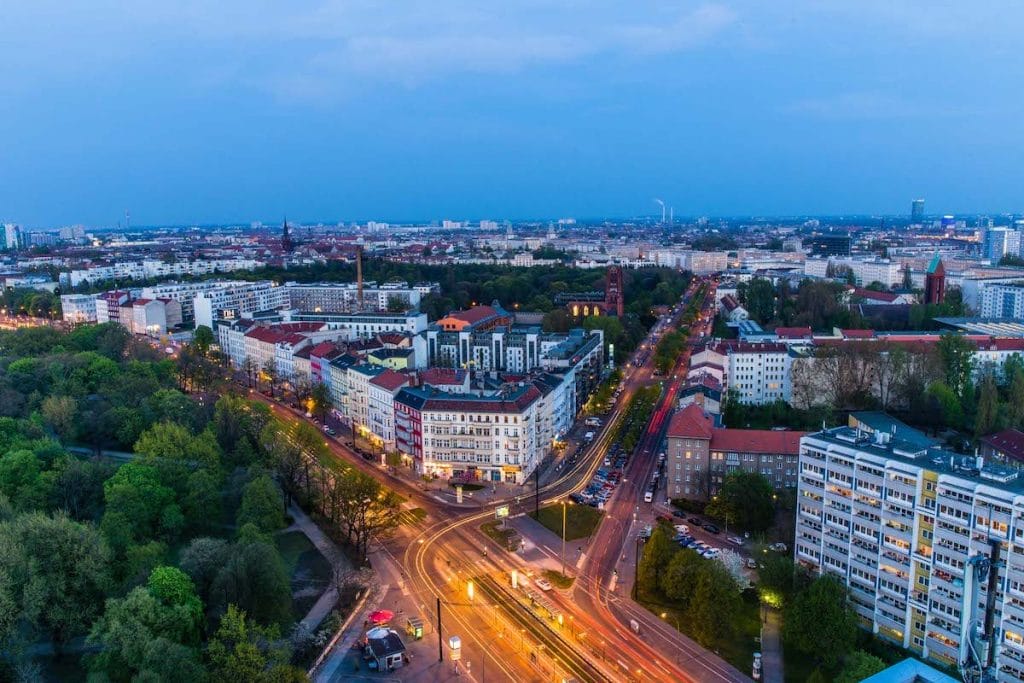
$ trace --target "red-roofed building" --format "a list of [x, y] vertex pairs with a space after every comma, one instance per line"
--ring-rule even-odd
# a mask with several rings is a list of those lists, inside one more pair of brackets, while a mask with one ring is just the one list
[[447, 332], [477, 331], [483, 332], [499, 326], [506, 326], [512, 324], [513, 316], [503, 309], [495, 302], [490, 306], [482, 305], [461, 311], [455, 311], [438, 320], [436, 324], [443, 330]]
[[666, 486], [668, 497], [707, 500], [720, 489], [727, 473], [737, 470], [760, 473], [777, 489], [796, 487], [797, 480], [799, 445], [804, 432], [788, 431], [731, 429], [714, 427], [714, 419], [697, 404], [691, 404], [673, 414], [667, 433], [667, 481]]
[[779, 327], [774, 330], [775, 335], [781, 340], [811, 340], [813, 337], [813, 330], [809, 327]]
[[429, 368], [419, 372], [418, 378], [420, 383], [425, 386], [432, 386], [453, 393], [468, 393], [470, 389], [470, 373], [463, 369], [441, 368]]
[[410, 376], [390, 369], [386, 369], [368, 380], [368, 418], [366, 426], [381, 442], [384, 452], [390, 452], [396, 450], [395, 437], [395, 413], [394, 398], [401, 389], [411, 384]]
[[980, 454], [987, 458], [992, 458], [1003, 464], [1016, 469], [1024, 469], [1024, 432], [1016, 429], [1008, 429], [980, 438]]

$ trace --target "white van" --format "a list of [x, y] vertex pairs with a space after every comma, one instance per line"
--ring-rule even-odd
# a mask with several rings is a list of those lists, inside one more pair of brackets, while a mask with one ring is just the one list
[[601, 427], [601, 420], [596, 417], [590, 417], [585, 420], [585, 425], [589, 427]]
[[647, 490], [644, 495], [644, 502], [646, 503], [650, 503], [654, 500], [653, 499], [654, 492], [650, 490]]

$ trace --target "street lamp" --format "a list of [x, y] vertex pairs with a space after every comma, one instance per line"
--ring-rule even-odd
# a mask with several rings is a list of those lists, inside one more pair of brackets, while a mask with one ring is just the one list
[[573, 503], [571, 501], [563, 500], [561, 502], [563, 510], [562, 539], [561, 560], [561, 571], [563, 578], [566, 576], [565, 559], [566, 532], [567, 518], [567, 507]]

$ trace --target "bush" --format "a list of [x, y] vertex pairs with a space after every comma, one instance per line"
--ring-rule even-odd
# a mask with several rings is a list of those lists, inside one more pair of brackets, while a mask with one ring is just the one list
[[706, 501], [692, 500], [684, 498], [676, 498], [671, 500], [672, 505], [682, 511], [688, 513], [703, 514], [705, 510], [707, 503]]

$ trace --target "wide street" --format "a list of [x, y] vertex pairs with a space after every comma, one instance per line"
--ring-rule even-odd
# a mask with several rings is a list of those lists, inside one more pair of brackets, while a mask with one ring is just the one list
[[[429, 625], [428, 638], [437, 639], [437, 608], [441, 606], [441, 655], [449, 666], [448, 637], [458, 635], [462, 642], [462, 673], [475, 680], [574, 680], [585, 681], [626, 680], [743, 681], [748, 679], [721, 659], [693, 643], [629, 598], [639, 530], [635, 514], [642, 503], [644, 489], [656, 465], [658, 451], [688, 366], [689, 350], [682, 353], [674, 369], [661, 381], [663, 392], [639, 443], [627, 465], [622, 484], [604, 505], [605, 516], [581, 556], [573, 588], [542, 593], [526, 577], [540, 573], [518, 554], [501, 548], [480, 530], [480, 524], [494, 519], [497, 506], [509, 504], [513, 516], [533, 511], [535, 488], [532, 481], [506, 498], [493, 497], [485, 504], [468, 500], [461, 505], [414, 480], [393, 474], [375, 462], [367, 462], [344, 442], [324, 436], [331, 455], [374, 476], [428, 513], [423, 521], [407, 525], [385, 546], [400, 566], [421, 617]], [[568, 495], [583, 488], [601, 465], [619, 423], [637, 390], [660, 381], [653, 374], [653, 359], [635, 367], [631, 361], [623, 367], [622, 390], [594, 443], [579, 450], [581, 456], [541, 476], [540, 506], [564, 501]], [[252, 396], [267, 403], [283, 420], [303, 419], [300, 412], [253, 391]], [[650, 335], [635, 353], [653, 357], [654, 342]], [[691, 333], [709, 332], [709, 315], [695, 323]], [[666, 333], [679, 324], [678, 313], [661, 332]], [[688, 302], [700, 283], [695, 281], [683, 299]], [[532, 600], [523, 589], [524, 582], [540, 600]], [[713, 302], [713, 289], [707, 288], [704, 300]], [[512, 589], [513, 572], [521, 585]]]

